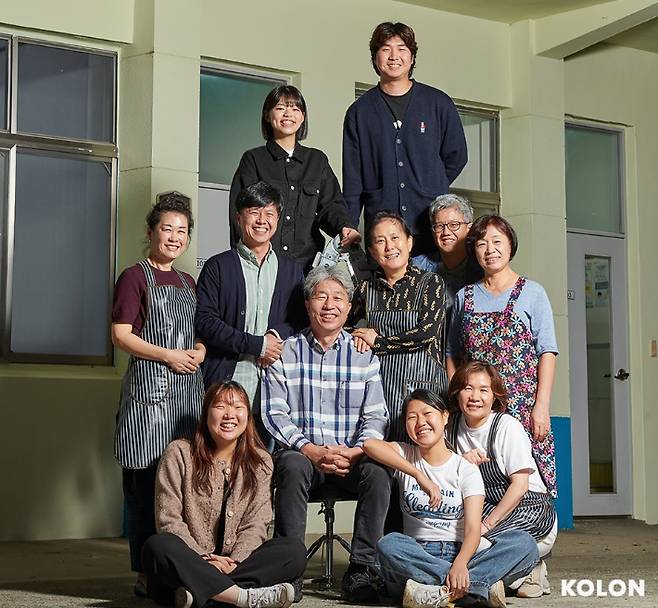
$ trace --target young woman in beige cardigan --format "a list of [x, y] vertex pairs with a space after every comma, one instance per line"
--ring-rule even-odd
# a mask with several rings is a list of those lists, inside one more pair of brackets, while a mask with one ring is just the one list
[[266, 540], [266, 527], [272, 516], [271, 497], [272, 461], [255, 432], [248, 397], [242, 386], [234, 381], [222, 381], [208, 388], [194, 441], [176, 440], [167, 447], [159, 464], [156, 483], [156, 525], [158, 533], [146, 542], [143, 552], [143, 564], [148, 577], [149, 596], [159, 603], [171, 605], [173, 599], [176, 608], [208, 608], [216, 602], [232, 604], [242, 608], [289, 608], [295, 594], [290, 581], [302, 576], [306, 562], [305, 546], [298, 540], [286, 538]]

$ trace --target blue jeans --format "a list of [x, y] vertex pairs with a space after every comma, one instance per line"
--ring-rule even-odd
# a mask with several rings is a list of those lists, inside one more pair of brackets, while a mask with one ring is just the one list
[[[443, 585], [451, 566], [461, 547], [461, 543], [446, 541], [418, 541], [411, 537], [400, 533], [389, 533], [378, 542], [377, 551], [381, 569], [381, 575], [385, 581], [388, 593], [393, 600], [399, 601], [402, 597], [407, 580], [411, 579], [422, 584]], [[475, 554], [468, 563], [470, 583], [468, 593], [488, 600], [490, 586], [499, 580], [511, 580], [528, 575], [539, 560], [536, 542], [527, 532], [516, 530], [510, 530], [501, 534], [494, 539], [491, 546]]]

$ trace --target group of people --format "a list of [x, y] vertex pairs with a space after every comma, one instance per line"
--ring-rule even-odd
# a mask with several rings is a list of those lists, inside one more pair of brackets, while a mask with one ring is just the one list
[[[467, 161], [465, 138], [454, 104], [445, 93], [410, 79], [418, 52], [412, 29], [401, 23], [378, 24], [370, 43], [372, 63], [381, 81], [348, 109], [344, 124], [343, 193], [324, 153], [300, 144], [308, 129], [308, 110], [300, 90], [288, 85], [277, 87], [265, 98], [261, 120], [265, 145], [244, 153], [233, 180], [230, 201], [231, 249], [207, 259], [197, 282], [172, 266], [188, 245], [194, 224], [188, 198], [177, 192], [161, 194], [147, 217], [148, 256], [120, 274], [114, 293], [112, 336], [114, 344], [131, 355], [122, 387], [114, 450], [122, 469], [132, 569], [138, 573], [135, 593], [181, 608], [202, 608], [225, 603], [252, 608], [285, 608], [301, 598], [306, 555], [304, 541], [309, 495], [327, 485], [357, 499], [349, 566], [342, 583], [344, 600], [371, 603], [384, 594], [408, 608], [437, 607], [452, 601], [502, 606], [511, 588], [521, 598], [550, 592], [544, 560], [557, 535], [555, 461], [549, 409], [557, 349], [550, 304], [542, 286], [514, 272], [510, 265], [518, 246], [513, 226], [498, 214], [475, 218], [469, 201], [446, 191]], [[345, 252], [358, 255], [360, 213], [364, 213], [366, 253], [374, 272], [359, 279], [346, 264], [313, 263], [329, 234]], [[267, 526], [274, 515], [274, 537], [267, 541]]]

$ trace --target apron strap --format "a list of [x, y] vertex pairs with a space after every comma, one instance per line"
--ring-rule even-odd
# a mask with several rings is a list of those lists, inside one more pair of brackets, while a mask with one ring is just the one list
[[526, 278], [520, 275], [513, 288], [504, 311], [505, 313], [510, 314], [513, 312], [514, 306], [526, 282]]
[[497, 433], [503, 414], [502, 412], [496, 412], [493, 419], [490, 430], [489, 435], [487, 447], [487, 454], [490, 460], [490, 461], [494, 461], [496, 456], [494, 448], [494, 443]]
[[473, 284], [469, 284], [465, 286], [464, 297], [464, 311], [470, 313], [474, 312], [473, 288], [474, 286]]
[[156, 287], [156, 282], [152, 267], [150, 265], [146, 259], [143, 259], [139, 264], [143, 271], [146, 279], [147, 285], [150, 287]]
[[192, 289], [183, 273], [177, 269], [176, 269], [172, 267], [172, 268], [176, 273], [180, 279], [182, 288]]

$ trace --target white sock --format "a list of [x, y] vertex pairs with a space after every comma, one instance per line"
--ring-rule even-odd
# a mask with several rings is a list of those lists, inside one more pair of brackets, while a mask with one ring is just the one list
[[240, 587], [238, 587], [238, 596], [236, 602], [236, 606], [239, 608], [247, 608], [248, 604], [248, 590]]

